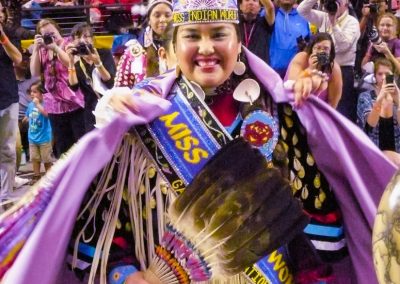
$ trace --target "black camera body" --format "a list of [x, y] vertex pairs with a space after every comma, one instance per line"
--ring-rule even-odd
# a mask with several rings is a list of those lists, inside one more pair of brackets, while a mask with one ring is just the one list
[[379, 45], [382, 41], [381, 37], [379, 35], [378, 31], [375, 26], [372, 26], [367, 32], [367, 37], [369, 41], [373, 44]]
[[82, 56], [83, 55], [88, 55], [94, 52], [93, 46], [90, 44], [88, 44], [81, 42], [76, 46], [75, 45], [76, 50], [71, 54], [76, 55]]
[[317, 58], [317, 69], [325, 73], [330, 73], [331, 71], [331, 66], [330, 61], [329, 54], [325, 52], [321, 52], [316, 54]]
[[375, 3], [371, 3], [373, 4], [369, 4], [368, 6], [370, 10], [370, 13], [373, 14], [377, 14], [379, 8], [379, 4]]
[[48, 34], [44, 34], [43, 37], [43, 41], [45, 45], [48, 45], [54, 42], [52, 35]]
[[324, 8], [327, 13], [331, 15], [335, 15], [337, 13], [338, 9], [338, 4], [336, 0], [326, 0], [324, 3]]

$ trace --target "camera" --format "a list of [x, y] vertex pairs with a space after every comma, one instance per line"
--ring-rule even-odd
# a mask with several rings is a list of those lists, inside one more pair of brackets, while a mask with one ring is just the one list
[[370, 10], [371, 15], [372, 14], [376, 14], [377, 13], [379, 8], [379, 4], [375, 3], [371, 3], [373, 4], [369, 4], [368, 6]]
[[377, 14], [377, 13], [379, 9], [379, 3], [371, 3], [369, 2], [371, 1], [367, 0], [363, 2], [365, 3], [363, 4], [366, 4], [366, 8], [367, 6], [370, 10], [370, 14]]
[[338, 8], [338, 4], [336, 0], [326, 0], [324, 4], [324, 8], [327, 13], [331, 15], [335, 15], [337, 12]]
[[53, 38], [51, 34], [46, 34], [44, 35], [43, 36], [43, 41], [45, 45], [49, 45], [49, 44], [53, 43]]
[[76, 55], [80, 55], [78, 56], [84, 55], [88, 55], [94, 52], [93, 46], [90, 44], [88, 44], [81, 42], [79, 44], [75, 46], [76, 50], [71, 54]]
[[367, 30], [367, 37], [369, 41], [373, 44], [379, 45], [382, 41], [381, 37], [379, 35], [378, 31], [374, 25], [368, 32]]
[[325, 52], [321, 52], [316, 54], [317, 60], [317, 69], [325, 73], [330, 73], [331, 71], [331, 66], [330, 61], [329, 54]]

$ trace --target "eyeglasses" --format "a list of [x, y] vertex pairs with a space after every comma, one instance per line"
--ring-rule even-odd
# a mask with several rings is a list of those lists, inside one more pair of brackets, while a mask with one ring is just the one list
[[312, 49], [312, 51], [317, 52], [323, 52], [330, 53], [331, 49], [330, 47], [324, 46], [320, 46], [314, 45]]

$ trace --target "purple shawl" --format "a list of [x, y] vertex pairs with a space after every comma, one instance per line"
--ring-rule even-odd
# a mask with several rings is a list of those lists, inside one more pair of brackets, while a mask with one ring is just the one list
[[[351, 257], [359, 283], [377, 283], [372, 256], [372, 229], [378, 203], [384, 189], [396, 171], [396, 167], [384, 157], [380, 151], [359, 128], [318, 98], [311, 96], [302, 106], [296, 110], [300, 120], [307, 131], [308, 142], [319, 168], [324, 174], [332, 186], [343, 214], [346, 231], [346, 237]], [[4, 283], [36, 283], [47, 284], [54, 283], [60, 267], [64, 259], [65, 253], [78, 210], [87, 188], [94, 177], [111, 158], [124, 133], [131, 125], [142, 124], [158, 116], [168, 108], [168, 102], [160, 98], [153, 98], [149, 104], [142, 96], [139, 102], [141, 117], [132, 113], [119, 116], [106, 127], [93, 131], [80, 140], [72, 151], [58, 163], [63, 163], [56, 175], [48, 178], [53, 186], [57, 189], [42, 217], [13, 265], [6, 276]], [[276, 102], [293, 102], [293, 93], [284, 90], [281, 78], [269, 66], [245, 49], [248, 60], [254, 73]], [[163, 98], [167, 95], [176, 78], [175, 72], [170, 72], [161, 78], [152, 81], [143, 89], [147, 92], [160, 94]]]

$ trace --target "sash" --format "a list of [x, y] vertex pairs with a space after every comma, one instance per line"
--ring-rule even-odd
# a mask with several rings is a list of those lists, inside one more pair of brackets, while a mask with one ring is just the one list
[[[180, 194], [213, 155], [232, 138], [186, 79], [181, 77], [174, 85], [168, 98], [172, 104], [171, 108], [164, 114], [145, 126], [136, 126], [135, 129], [147, 151], [161, 175], [169, 184], [176, 194]], [[247, 268], [244, 273], [251, 283], [267, 283], [271, 284], [294, 283], [286, 258], [288, 259], [285, 246], [281, 248], [262, 259], [251, 267]]]
[[196, 93], [185, 78], [181, 78], [172, 88], [168, 98], [172, 104], [172, 106], [167, 113], [157, 118], [149, 124], [145, 126], [136, 126], [136, 130], [141, 140], [154, 162], [159, 171], [158, 171], [174, 190], [178, 194], [182, 192], [186, 186], [216, 152], [232, 138], [207, 106]]

